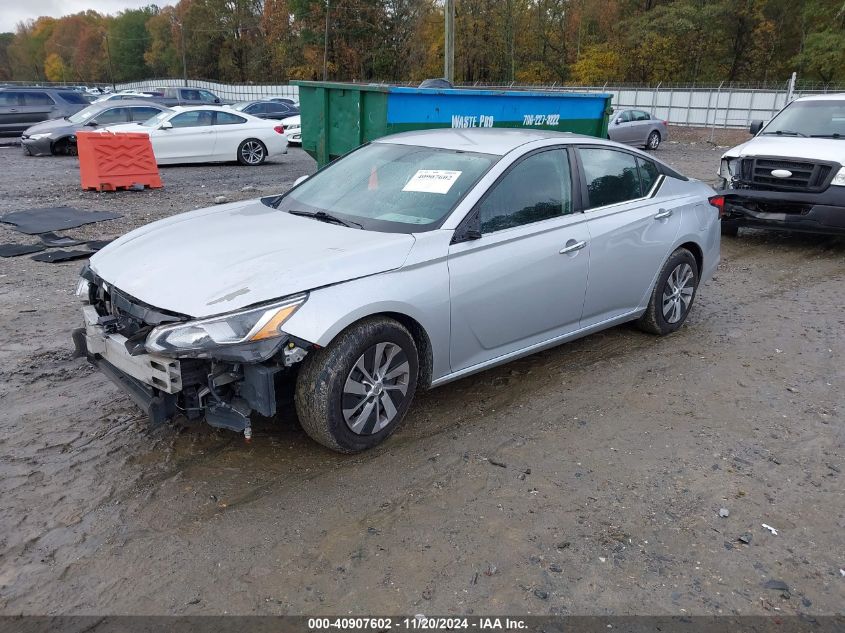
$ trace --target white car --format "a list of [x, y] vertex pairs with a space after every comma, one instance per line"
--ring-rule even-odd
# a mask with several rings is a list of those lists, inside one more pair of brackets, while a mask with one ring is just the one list
[[191, 107], [176, 107], [141, 123], [116, 125], [105, 128], [105, 132], [146, 132], [150, 137], [157, 164], [168, 164], [237, 161], [244, 165], [260, 165], [267, 159], [286, 153], [288, 142], [279, 121], [265, 120], [218, 106], [195, 106]]
[[281, 120], [281, 124], [284, 129], [284, 133], [287, 139], [289, 144], [301, 145], [302, 141], [301, 134], [301, 119], [300, 115], [296, 115]]

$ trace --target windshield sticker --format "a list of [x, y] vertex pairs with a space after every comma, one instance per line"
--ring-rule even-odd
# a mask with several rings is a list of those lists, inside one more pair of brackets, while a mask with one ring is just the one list
[[419, 192], [445, 194], [449, 191], [454, 183], [461, 175], [463, 171], [445, 170], [418, 170], [411, 178], [403, 188], [402, 191], [411, 192]]

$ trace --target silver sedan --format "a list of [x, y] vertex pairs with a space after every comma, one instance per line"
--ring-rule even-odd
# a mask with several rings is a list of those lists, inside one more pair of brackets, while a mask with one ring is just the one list
[[652, 150], [657, 149], [660, 143], [668, 139], [668, 123], [642, 110], [628, 109], [615, 112], [610, 120], [608, 128], [608, 136], [611, 140]]
[[605, 140], [537, 130], [470, 129], [411, 132], [384, 138], [362, 147], [277, 196], [203, 209], [159, 221], [123, 236], [93, 256], [76, 290], [83, 302], [84, 327], [73, 332], [78, 351], [126, 390], [156, 423], [182, 415], [251, 436], [250, 415], [275, 416], [279, 385], [291, 384], [300, 423], [311, 437], [336, 451], [355, 452], [375, 446], [391, 434], [407, 412], [416, 393], [627, 321], [660, 336], [676, 331], [685, 321], [701, 282], [711, 276], [719, 262], [719, 201], [707, 185], [690, 180], [642, 152]]

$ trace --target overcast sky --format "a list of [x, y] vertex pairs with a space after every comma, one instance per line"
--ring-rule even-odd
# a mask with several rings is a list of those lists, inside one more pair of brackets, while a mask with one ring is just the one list
[[160, 6], [175, 4], [176, 0], [0, 0], [0, 32], [13, 32], [18, 22], [44, 16], [58, 17], [91, 9], [96, 10], [101, 13], [112, 14], [125, 9], [138, 8], [152, 4]]

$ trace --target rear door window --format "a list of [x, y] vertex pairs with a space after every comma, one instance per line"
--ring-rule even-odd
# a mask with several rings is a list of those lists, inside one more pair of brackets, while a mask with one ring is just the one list
[[651, 118], [649, 114], [643, 111], [633, 111], [633, 119], [636, 121], [647, 121]]
[[47, 105], [51, 106], [55, 103], [49, 95], [43, 92], [25, 92], [24, 95], [24, 105], [29, 106], [42, 106]]
[[80, 93], [71, 91], [61, 91], [56, 94], [64, 101], [68, 103], [74, 104], [85, 105], [89, 103], [87, 99], [85, 99], [84, 95]]
[[236, 115], [226, 112], [217, 112], [215, 124], [218, 125], [224, 125], [241, 124], [246, 122], [246, 119]]
[[643, 195], [648, 195], [652, 190], [660, 175], [658, 167], [651, 161], [637, 157], [637, 161], [639, 168], [639, 173], [641, 182], [641, 186]]
[[610, 149], [598, 148], [579, 148], [579, 152], [586, 182], [590, 209], [624, 202], [642, 197], [641, 185], [638, 171], [637, 160], [634, 155], [624, 152]]

